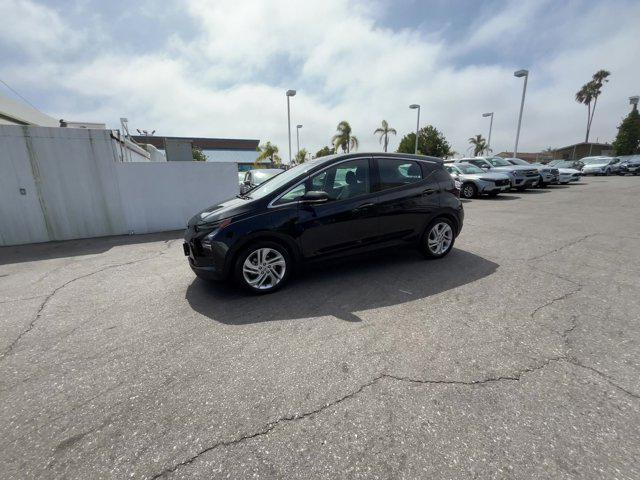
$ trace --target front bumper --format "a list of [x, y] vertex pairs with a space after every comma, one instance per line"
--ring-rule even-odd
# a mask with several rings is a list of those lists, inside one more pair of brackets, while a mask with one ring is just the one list
[[515, 177], [512, 182], [512, 186], [516, 188], [527, 188], [537, 186], [539, 182], [539, 176], [534, 177]]
[[540, 175], [544, 183], [553, 184], [557, 183], [561, 180], [559, 180], [559, 175], [553, 173], [541, 172]]

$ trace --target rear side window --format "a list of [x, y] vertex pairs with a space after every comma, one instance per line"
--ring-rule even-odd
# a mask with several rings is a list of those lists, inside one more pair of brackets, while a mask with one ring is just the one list
[[377, 161], [379, 177], [379, 183], [378, 190], [384, 190], [402, 186], [416, 182], [420, 182], [423, 178], [423, 173], [419, 163], [411, 160], [378, 158]]

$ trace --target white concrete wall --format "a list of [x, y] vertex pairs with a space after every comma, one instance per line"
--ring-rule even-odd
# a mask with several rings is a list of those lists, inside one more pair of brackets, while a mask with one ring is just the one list
[[0, 246], [131, 233], [142, 233], [183, 228], [188, 218], [199, 210], [237, 193], [237, 165], [199, 162], [119, 163], [109, 130], [8, 126], [0, 125]]
[[124, 206], [125, 216], [132, 232], [137, 233], [147, 233], [185, 228], [187, 220], [198, 211], [232, 197], [238, 193], [237, 176], [237, 165], [233, 163], [221, 163], [213, 165], [202, 162], [147, 162], [143, 163], [122, 163], [116, 165], [116, 172]]

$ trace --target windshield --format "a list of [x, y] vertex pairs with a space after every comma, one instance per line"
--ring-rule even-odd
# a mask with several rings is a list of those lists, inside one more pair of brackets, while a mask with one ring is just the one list
[[586, 158], [582, 159], [582, 162], [587, 165], [602, 164], [606, 164], [610, 161], [607, 159], [595, 157], [589, 157], [591, 158]]
[[473, 174], [484, 173], [484, 171], [476, 166], [475, 165], [467, 164], [460, 164], [455, 166], [463, 173], [466, 174]]
[[523, 160], [518, 158], [509, 158], [508, 161], [515, 165], [525, 165], [525, 166], [529, 165], [529, 162]]
[[258, 185], [261, 184], [270, 178], [284, 171], [283, 170], [277, 169], [270, 169], [268, 170], [257, 170], [252, 173], [252, 179], [254, 183]]
[[572, 168], [574, 167], [574, 163], [569, 161], [560, 161], [556, 163], [553, 166], [560, 168]]
[[326, 156], [303, 163], [272, 177], [257, 187], [250, 191], [248, 197], [254, 199], [261, 198], [272, 193], [273, 192], [291, 181], [307, 172], [321, 162], [329, 158], [330, 157]]
[[512, 164], [507, 161], [503, 159], [498, 157], [493, 157], [495, 158], [488, 158], [487, 161], [491, 163], [492, 166], [496, 167], [507, 166], [511, 166]]

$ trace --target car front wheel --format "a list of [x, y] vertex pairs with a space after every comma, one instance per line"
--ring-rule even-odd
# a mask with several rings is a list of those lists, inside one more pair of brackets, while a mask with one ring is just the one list
[[476, 196], [477, 194], [477, 190], [476, 186], [472, 183], [465, 183], [462, 187], [461, 192], [460, 192], [462, 197], [466, 199], [470, 199]]
[[450, 220], [443, 218], [437, 218], [428, 226], [422, 240], [421, 250], [426, 257], [430, 259], [442, 258], [450, 252], [454, 244], [455, 238], [453, 225]]
[[236, 282], [252, 293], [263, 294], [274, 292], [283, 286], [288, 279], [292, 269], [291, 257], [285, 248], [279, 244], [274, 242], [265, 241], [255, 243], [246, 248], [238, 257], [235, 264], [234, 275]]

